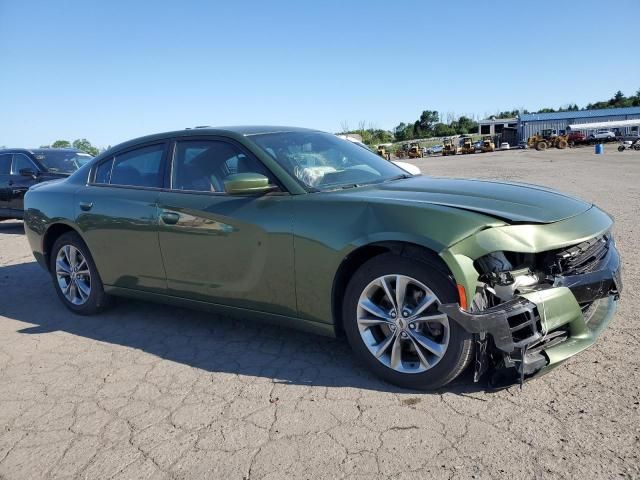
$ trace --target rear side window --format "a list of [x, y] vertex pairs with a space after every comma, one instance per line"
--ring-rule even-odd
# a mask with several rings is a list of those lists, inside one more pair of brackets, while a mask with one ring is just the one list
[[113, 166], [113, 158], [100, 164], [96, 170], [95, 178], [93, 183], [104, 184], [108, 184], [110, 183], [112, 164]]
[[159, 144], [133, 150], [117, 155], [112, 159], [99, 165], [96, 171], [94, 183], [124, 186], [153, 187], [158, 188], [162, 187], [163, 181], [163, 159], [165, 144]]
[[11, 164], [11, 159], [12, 155], [10, 154], [0, 154], [0, 175], [6, 175], [10, 174]]

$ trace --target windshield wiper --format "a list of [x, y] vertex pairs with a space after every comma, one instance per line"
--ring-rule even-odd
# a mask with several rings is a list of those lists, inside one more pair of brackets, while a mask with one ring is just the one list
[[404, 173], [406, 174], [401, 174], [390, 178], [383, 181], [383, 183], [384, 183], [397, 180], [404, 179], [412, 178], [414, 176], [408, 173]]

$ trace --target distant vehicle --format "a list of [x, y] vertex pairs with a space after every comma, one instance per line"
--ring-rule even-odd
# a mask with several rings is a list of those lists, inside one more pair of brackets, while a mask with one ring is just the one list
[[475, 150], [481, 150], [483, 145], [483, 143], [482, 141], [478, 141], [474, 143], [474, 146]]
[[632, 132], [631, 134], [627, 135], [623, 135], [617, 138], [622, 141], [625, 142], [637, 143], [640, 138], [640, 132]]
[[461, 139], [461, 143], [460, 152], [463, 154], [470, 154], [475, 153], [475, 147], [472, 141], [471, 137], [464, 137]]
[[428, 153], [430, 154], [434, 154], [441, 153], [443, 149], [443, 146], [441, 145], [434, 145], [428, 149]]
[[421, 158], [423, 157], [423, 153], [422, 149], [419, 145], [418, 143], [414, 142], [415, 143], [411, 143], [409, 148], [407, 152], [409, 158]]
[[67, 177], [94, 157], [75, 149], [40, 148], [38, 149], [0, 149], [0, 220], [23, 218], [23, 201], [26, 191], [33, 185], [46, 181]]
[[484, 135], [482, 139], [481, 151], [484, 153], [490, 152], [494, 152], [495, 150], [495, 146], [493, 138], [491, 135]]
[[510, 148], [510, 146], [508, 142], [502, 142], [500, 145], [500, 149], [503, 150], [509, 150]]
[[[398, 161], [390, 161], [394, 164], [405, 171], [413, 175], [417, 176], [422, 174], [420, 168], [414, 165], [410, 164], [406, 162]], [[373, 152], [373, 150], [365, 144], [355, 139], [347, 137], [338, 136], [344, 140], [347, 140], [369, 151]], [[381, 144], [375, 153], [379, 155], [388, 160], [386, 149]], [[384, 155], [380, 155], [380, 147], [384, 150]]]
[[578, 144], [587, 142], [587, 138], [585, 134], [581, 132], [575, 131], [577, 132], [571, 132], [569, 133], [567, 138], [569, 143], [572, 144]]
[[609, 130], [596, 130], [595, 132], [590, 135], [589, 134], [589, 139], [592, 140], [613, 140], [616, 138], [616, 134], [613, 131]]

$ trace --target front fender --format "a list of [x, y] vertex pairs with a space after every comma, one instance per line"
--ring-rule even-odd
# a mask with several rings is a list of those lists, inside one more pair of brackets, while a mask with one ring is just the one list
[[318, 322], [333, 323], [332, 301], [334, 281], [342, 263], [355, 250], [367, 245], [389, 242], [409, 243], [430, 249], [436, 254], [474, 233], [492, 226], [505, 225], [502, 221], [478, 213], [437, 205], [420, 205], [389, 202], [357, 201], [351, 198], [339, 198], [339, 194], [321, 193], [294, 197], [294, 247], [297, 307], [301, 318]]

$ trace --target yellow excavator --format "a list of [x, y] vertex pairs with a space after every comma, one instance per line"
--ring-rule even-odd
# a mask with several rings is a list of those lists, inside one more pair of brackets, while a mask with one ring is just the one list
[[543, 151], [550, 147], [554, 147], [560, 149], [564, 149], [568, 147], [568, 135], [558, 135], [555, 130], [549, 129], [545, 129], [540, 133], [538, 133], [530, 137], [527, 142], [530, 148], [534, 148], [539, 151]]
[[422, 150], [418, 143], [411, 143], [408, 150], [408, 157], [411, 158], [422, 158], [423, 156]]
[[462, 141], [462, 145], [460, 150], [462, 154], [470, 154], [475, 153], [475, 147], [472, 141], [472, 137], [463, 137]]
[[443, 140], [443, 144], [442, 155], [445, 156], [452, 155], [456, 155], [458, 152], [458, 148], [454, 144], [453, 140], [449, 138], [450, 139], [445, 139]]
[[490, 152], [494, 152], [495, 150], [495, 145], [493, 141], [493, 139], [491, 135], [484, 135], [482, 139], [482, 145], [481, 150], [483, 153]]

